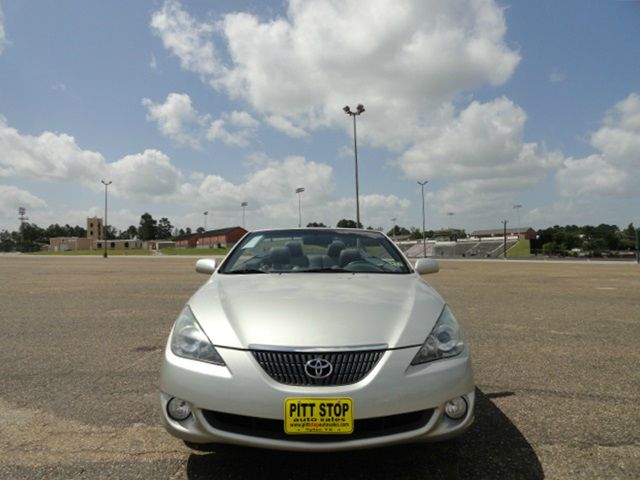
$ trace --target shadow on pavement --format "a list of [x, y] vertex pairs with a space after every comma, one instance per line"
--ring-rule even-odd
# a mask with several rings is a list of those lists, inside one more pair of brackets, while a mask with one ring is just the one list
[[407, 479], [472, 478], [542, 479], [544, 475], [541, 464], [531, 446], [517, 428], [492, 402], [487, 396], [477, 389], [476, 421], [468, 431], [456, 440], [442, 443], [399, 445], [386, 448], [333, 453], [296, 453], [224, 446], [212, 453], [190, 455], [187, 464], [187, 475], [190, 480], [221, 478], [230, 479], [261, 478], [300, 479], [354, 478], [371, 479], [403, 478]]

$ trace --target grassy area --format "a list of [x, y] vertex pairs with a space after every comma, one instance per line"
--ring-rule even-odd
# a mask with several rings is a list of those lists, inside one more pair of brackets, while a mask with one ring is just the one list
[[[44, 251], [27, 253], [27, 255], [65, 256], [103, 256], [104, 250], [95, 250], [57, 251]], [[133, 255], [151, 255], [150, 250], [138, 249], [117, 249], [113, 250], [108, 250], [108, 255], [120, 256]]]
[[512, 257], [527, 257], [531, 256], [530, 249], [530, 240], [519, 240], [514, 246], [507, 250], [507, 258]]
[[228, 253], [228, 249], [222, 248], [161, 248], [161, 253], [165, 255], [188, 255], [205, 257], [212, 256], [223, 256]]

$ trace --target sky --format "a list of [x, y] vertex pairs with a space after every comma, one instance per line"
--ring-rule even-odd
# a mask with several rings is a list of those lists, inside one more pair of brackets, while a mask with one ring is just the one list
[[[363, 104], [366, 110], [357, 119], [361, 223], [377, 228], [422, 226], [422, 195], [418, 181], [425, 182], [426, 229], [453, 228], [477, 229], [500, 228], [505, 218], [511, 226], [542, 228], [558, 224], [640, 224], [640, 1], [524, 0], [392, 0], [188, 1], [169, 0], [89, 2], [82, 0], [48, 1], [0, 0], [0, 229], [18, 229], [18, 207], [26, 207], [29, 221], [45, 227], [51, 223], [84, 225], [86, 217], [104, 214], [104, 187], [100, 180], [110, 181], [108, 222], [120, 230], [139, 223], [141, 213], [167, 218], [178, 228], [203, 226], [205, 210], [209, 229], [243, 224], [241, 202], [247, 202], [245, 222], [248, 229], [297, 226], [301, 200], [302, 223], [321, 222], [333, 227], [341, 218], [355, 219], [353, 123], [342, 107]], [[299, 199], [294, 190], [305, 188]]]

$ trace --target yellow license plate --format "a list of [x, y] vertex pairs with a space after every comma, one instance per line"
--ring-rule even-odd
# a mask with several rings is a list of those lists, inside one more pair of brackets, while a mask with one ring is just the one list
[[352, 399], [348, 398], [286, 398], [285, 403], [284, 429], [286, 434], [349, 434], [353, 433], [354, 428]]

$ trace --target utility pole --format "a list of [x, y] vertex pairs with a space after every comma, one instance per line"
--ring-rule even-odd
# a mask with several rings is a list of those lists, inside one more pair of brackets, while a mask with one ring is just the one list
[[423, 256], [425, 259], [427, 255], [426, 252], [426, 226], [425, 205], [424, 188], [428, 181], [427, 179], [423, 182], [416, 182], [421, 185], [422, 195], [422, 216], [423, 226], [422, 230], [423, 236]]
[[507, 226], [508, 220], [502, 220], [503, 225], [504, 229], [504, 240], [503, 253], [503, 257], [506, 261], [507, 257]]
[[107, 228], [108, 224], [107, 219], [107, 196], [108, 186], [113, 183], [110, 181], [106, 182], [103, 180], [100, 182], [105, 185], [105, 214], [103, 228], [103, 236], [104, 250], [103, 257], [108, 259], [107, 246]]

